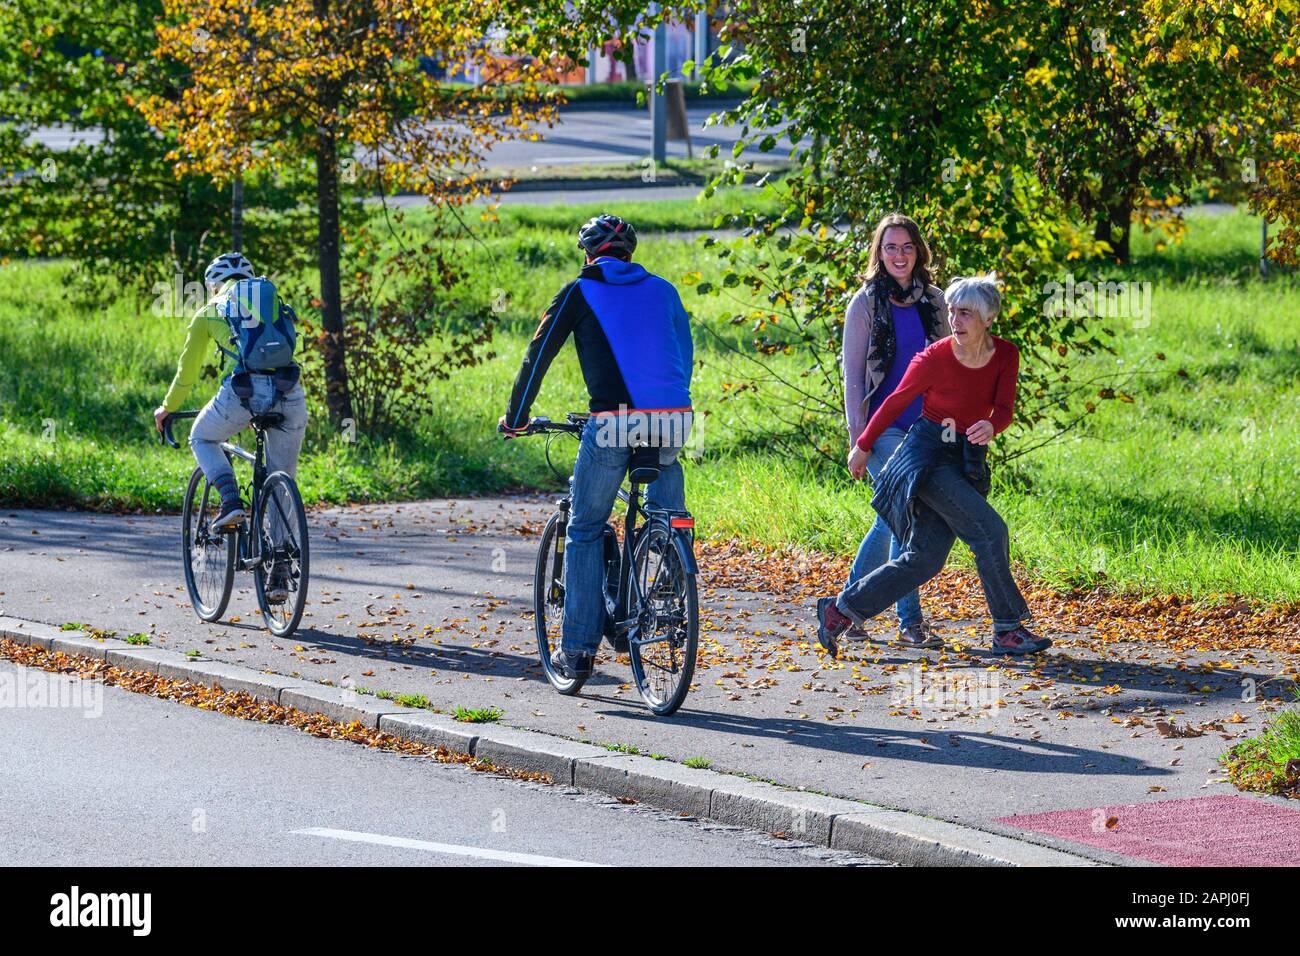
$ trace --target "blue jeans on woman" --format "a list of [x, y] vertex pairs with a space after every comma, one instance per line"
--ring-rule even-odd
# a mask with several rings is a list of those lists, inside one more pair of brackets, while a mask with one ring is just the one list
[[941, 426], [923, 419], [913, 426], [915, 444], [937, 443], [937, 456], [914, 489], [911, 533], [900, 556], [885, 563], [839, 594], [836, 608], [859, 625], [880, 613], [902, 595], [931, 579], [942, 570], [957, 537], [971, 548], [995, 630], [1005, 632], [1031, 620], [1031, 612], [1012, 575], [1007, 524], [966, 475], [966, 465], [959, 445], [946, 443], [938, 437]]
[[[616, 429], [601, 430], [593, 418], [583, 432], [571, 482], [572, 501], [565, 542], [565, 599], [561, 647], [569, 655], [595, 655], [604, 632], [604, 529], [611, 514], [618, 490], [627, 474], [633, 448], [607, 440]], [[679, 457], [681, 446], [660, 447], [660, 477], [646, 487], [644, 507], [672, 510], [685, 510], [684, 478]]]
[[[896, 560], [900, 554], [900, 545], [881, 516], [877, 514], [874, 521], [862, 541], [851, 568], [845, 589], [891, 560]], [[890, 427], [883, 432], [868, 456], [867, 469], [873, 481], [877, 479], [885, 464], [906, 436], [906, 430]], [[920, 624], [923, 618], [918, 590], [912, 590], [897, 601], [896, 610], [900, 629]]]

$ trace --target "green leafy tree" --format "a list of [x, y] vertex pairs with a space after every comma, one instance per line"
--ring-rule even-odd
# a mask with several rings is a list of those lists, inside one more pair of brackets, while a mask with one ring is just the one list
[[[154, 26], [163, 9], [158, 0], [121, 3], [98, 0], [62, 5], [25, 0], [3, 0], [0, 11], [0, 205], [0, 248], [8, 255], [66, 257], [79, 264], [73, 275], [84, 293], [102, 292], [104, 275], [113, 276], [127, 289], [146, 296], [156, 287], [195, 281], [204, 263], [228, 244], [229, 195], [203, 174], [177, 175], [168, 155], [176, 140], [158, 135], [136, 106], [151, 96], [178, 98], [189, 80], [177, 62], [155, 56]], [[259, 212], [249, 219], [249, 254], [292, 267], [307, 223], [298, 206], [300, 169], [287, 171], [278, 183], [268, 178], [250, 184], [248, 196]]]
[[783, 182], [787, 208], [778, 216], [747, 215], [740, 223], [753, 241], [741, 252], [719, 249], [733, 263], [719, 283], [700, 282], [702, 293], [737, 296], [733, 324], [749, 328], [749, 341], [734, 346], [751, 371], [732, 393], [757, 394], [786, 422], [792, 451], [812, 437], [827, 456], [840, 460], [842, 393], [838, 357], [844, 310], [864, 271], [873, 225], [885, 213], [899, 209], [916, 218], [930, 235], [944, 277], [997, 270], [1006, 287], [998, 331], [1023, 349], [1021, 422], [1053, 421], [1058, 432], [1079, 418], [1069, 400], [1090, 386], [1069, 380], [1069, 356], [1108, 347], [1108, 330], [1081, 317], [1043, 309], [1044, 286], [1070, 264], [1083, 262], [1100, 248], [1089, 234], [1070, 222], [1068, 205], [1034, 173], [1034, 139], [1046, 119], [1030, 110], [1035, 101], [1018, 94], [1024, 75], [1034, 64], [1029, 36], [1041, 10], [1038, 2], [1007, 2], [992, 8], [964, 2], [890, 2], [864, 5], [850, 0], [816, 0], [780, 5], [740, 0], [723, 30], [727, 57], [709, 76], [756, 80], [755, 94], [722, 118], [742, 125], [748, 142], [769, 153], [785, 143], [797, 166]]

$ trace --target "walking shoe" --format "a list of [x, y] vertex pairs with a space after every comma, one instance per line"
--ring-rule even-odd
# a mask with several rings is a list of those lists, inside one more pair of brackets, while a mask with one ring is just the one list
[[900, 645], [911, 648], [938, 648], [943, 646], [943, 640], [935, 634], [926, 623], [922, 622], [900, 629], [897, 640]]
[[992, 653], [1003, 655], [1024, 655], [1040, 652], [1053, 645], [1049, 638], [1036, 636], [1021, 624], [1012, 630], [996, 633], [992, 645]]
[[282, 562], [277, 561], [273, 565], [267, 581], [265, 593], [267, 602], [271, 604], [280, 604], [285, 602], [289, 595], [289, 588], [290, 578], [287, 566]]
[[563, 677], [567, 680], [580, 679], [584, 680], [590, 677], [592, 672], [593, 656], [588, 654], [568, 654], [563, 649], [557, 648], [552, 654], [550, 659], [553, 668]]
[[241, 500], [236, 498], [228, 502], [222, 502], [217, 516], [210, 525], [213, 530], [228, 530], [236, 528], [246, 520], [246, 514]]
[[819, 644], [826, 650], [832, 659], [837, 659], [838, 655], [837, 638], [848, 629], [854, 622], [837, 609], [834, 597], [818, 598], [817, 605], [818, 629], [817, 636]]

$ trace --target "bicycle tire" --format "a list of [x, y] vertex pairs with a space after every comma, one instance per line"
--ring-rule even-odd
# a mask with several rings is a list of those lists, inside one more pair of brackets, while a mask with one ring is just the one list
[[[699, 633], [697, 584], [694, 576], [683, 562], [675, 535], [666, 523], [652, 522], [641, 530], [634, 545], [632, 570], [644, 595], [638, 608], [633, 589], [629, 587], [624, 619], [655, 624], [653, 634], [642, 633], [640, 623], [631, 634], [629, 656], [635, 684], [645, 703], [656, 716], [669, 716], [681, 706], [688, 694], [695, 667]], [[663, 597], [663, 575], [666, 568], [673, 607], [658, 607], [654, 603], [657, 594]], [[658, 547], [659, 567], [652, 580], [650, 576], [652, 549]], [[658, 680], [668, 681], [664, 675], [673, 675], [672, 688], [662, 692], [654, 686]], [[658, 623], [661, 618], [666, 619], [665, 634], [660, 637]]]
[[551, 594], [551, 580], [555, 560], [561, 560], [556, 552], [555, 541], [562, 515], [558, 512], [549, 519], [543, 531], [535, 566], [534, 587], [534, 617], [540, 662], [548, 681], [557, 692], [566, 696], [578, 694], [587, 678], [566, 678], [555, 670], [550, 659], [554, 647], [552, 629], [556, 640], [561, 635], [564, 597], [564, 566], [561, 567], [557, 594]]
[[[196, 467], [191, 474], [184, 499], [182, 515], [182, 560], [186, 586], [193, 607], [199, 619], [210, 623], [219, 620], [226, 610], [232, 593], [236, 559], [237, 534], [232, 531], [213, 534], [205, 525], [219, 514], [219, 496], [207, 481], [201, 468]], [[200, 544], [206, 561], [203, 569], [196, 575], [196, 548]], [[195, 519], [202, 515], [202, 524]]]
[[[256, 595], [266, 626], [276, 637], [288, 637], [297, 627], [304, 611], [309, 580], [310, 550], [305, 511], [296, 483], [286, 472], [278, 471], [268, 476], [263, 483], [253, 529], [258, 538], [263, 559], [253, 570]], [[284, 603], [272, 604], [266, 597], [267, 576], [276, 557], [289, 561], [289, 596]], [[282, 553], [278, 555], [268, 522], [277, 518], [282, 521], [288, 534], [279, 549]]]

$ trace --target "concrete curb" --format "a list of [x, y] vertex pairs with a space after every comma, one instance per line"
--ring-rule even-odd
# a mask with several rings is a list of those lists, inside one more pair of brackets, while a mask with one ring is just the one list
[[850, 800], [787, 789], [767, 783], [637, 755], [624, 754], [530, 730], [492, 724], [468, 724], [345, 689], [324, 686], [222, 662], [193, 659], [166, 649], [137, 647], [112, 639], [97, 639], [34, 622], [0, 616], [0, 636], [55, 651], [105, 659], [112, 665], [229, 690], [243, 691], [284, 706], [344, 722], [356, 722], [400, 737], [482, 759], [504, 768], [549, 774], [555, 782], [642, 802], [655, 807], [914, 866], [1088, 866], [1105, 864], [1076, 854], [942, 820]]

